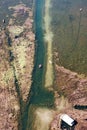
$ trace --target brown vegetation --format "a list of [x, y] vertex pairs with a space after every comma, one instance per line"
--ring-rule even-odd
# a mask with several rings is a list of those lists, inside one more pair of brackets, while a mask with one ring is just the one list
[[[26, 104], [30, 89], [32, 81], [31, 77], [32, 77], [33, 64], [34, 56], [34, 46], [35, 36], [32, 30], [33, 18], [33, 11], [25, 5], [23, 4], [21, 4], [14, 7], [9, 8], [12, 9], [13, 9], [13, 16], [14, 18], [9, 19], [9, 22], [4, 29], [1, 29], [0, 36], [0, 130], [17, 130], [22, 128], [21, 117], [22, 116], [24, 107], [22, 103], [23, 101]], [[28, 16], [25, 20], [22, 26], [21, 27], [19, 22], [18, 24], [17, 18], [24, 17], [25, 14], [29, 15]], [[30, 11], [30, 15], [29, 13]]]
[[3, 30], [0, 34], [0, 38], [1, 42], [0, 47], [0, 130], [9, 130], [7, 129], [11, 130], [15, 128], [16, 130], [18, 127], [18, 117], [20, 113], [20, 109], [18, 97], [14, 84], [14, 76], [12, 68], [10, 65], [9, 60], [8, 48], [6, 36], [4, 31]]
[[[63, 67], [56, 65], [56, 78], [55, 82], [56, 86], [55, 87], [57, 97], [56, 95], [55, 98], [55, 106], [59, 109], [61, 104], [59, 102], [61, 101], [61, 95], [64, 95], [65, 99], [64, 98], [65, 102], [67, 98], [68, 102], [69, 103], [62, 108], [57, 110], [59, 111], [56, 113], [54, 118], [51, 124], [50, 129], [51, 130], [60, 130], [60, 115], [64, 113], [68, 114], [71, 117], [77, 121], [77, 125], [75, 126], [74, 130], [87, 130], [87, 106], [86, 108], [87, 104], [87, 78], [81, 76], [76, 73], [66, 69]], [[59, 94], [59, 95], [57, 94], [58, 92]], [[59, 104], [59, 107], [58, 105]], [[76, 106], [78, 107], [75, 107]]]

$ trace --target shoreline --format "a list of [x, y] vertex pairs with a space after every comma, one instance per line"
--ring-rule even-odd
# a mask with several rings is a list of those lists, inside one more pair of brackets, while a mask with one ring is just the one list
[[46, 55], [47, 56], [46, 67], [45, 82], [45, 86], [46, 88], [50, 88], [53, 84], [53, 78], [54, 80], [53, 71], [53, 59], [52, 48], [52, 44], [53, 40], [52, 42], [53, 34], [50, 28], [51, 24], [51, 20], [50, 13], [49, 11], [51, 6], [50, 2], [52, 1], [49, 0], [47, 1], [45, 1], [45, 13], [44, 20], [45, 30], [46, 32], [44, 38], [47, 46]]

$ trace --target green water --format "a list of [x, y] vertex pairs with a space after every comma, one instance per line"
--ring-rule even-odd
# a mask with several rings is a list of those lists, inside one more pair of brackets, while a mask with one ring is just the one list
[[[44, 105], [42, 104], [46, 105], [46, 101], [48, 105], [49, 103], [50, 105], [50, 101], [52, 104], [52, 95], [49, 91], [45, 90], [44, 86], [43, 77], [44, 77], [45, 65], [44, 61], [45, 59], [45, 52], [44, 37], [44, 32], [43, 28], [44, 24], [43, 25], [44, 9], [44, 2], [46, 1], [42, 0], [38, 0], [37, 2], [36, 0], [36, 4], [35, 7], [36, 5], [35, 16], [35, 28], [36, 42], [36, 46], [35, 61], [35, 65], [33, 73], [33, 83], [31, 89], [33, 95], [30, 101], [31, 101], [32, 105], [33, 103], [35, 104], [39, 104], [40, 106], [40, 104]], [[40, 69], [39, 70], [38, 65], [41, 64], [43, 65], [42, 69]]]
[[[52, 6], [51, 11], [52, 21], [51, 26], [52, 24], [52, 29], [54, 33], [54, 40], [53, 45], [56, 52], [58, 52], [59, 60], [58, 62], [56, 59], [55, 57], [55, 62], [60, 65], [64, 66], [64, 67], [73, 71], [75, 71], [79, 73], [80, 74], [85, 74], [87, 77], [87, 11], [86, 9], [87, 5], [87, 1], [85, 0], [52, 0]], [[81, 8], [84, 10], [80, 11], [80, 9]]]

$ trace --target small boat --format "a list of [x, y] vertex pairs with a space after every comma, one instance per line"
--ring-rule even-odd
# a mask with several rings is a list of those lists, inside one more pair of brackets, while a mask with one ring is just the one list
[[39, 66], [39, 69], [42, 68], [42, 64], [39, 64], [38, 68]]
[[80, 12], [84, 11], [83, 10], [83, 8], [80, 8]]
[[2, 22], [5, 23], [5, 19], [3, 19]]

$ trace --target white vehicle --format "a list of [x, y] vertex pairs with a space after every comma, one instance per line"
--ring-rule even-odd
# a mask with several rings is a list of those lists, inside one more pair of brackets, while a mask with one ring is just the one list
[[60, 117], [60, 119], [70, 126], [73, 127], [71, 126], [75, 125], [75, 120], [70, 117], [66, 114], [62, 114]]

